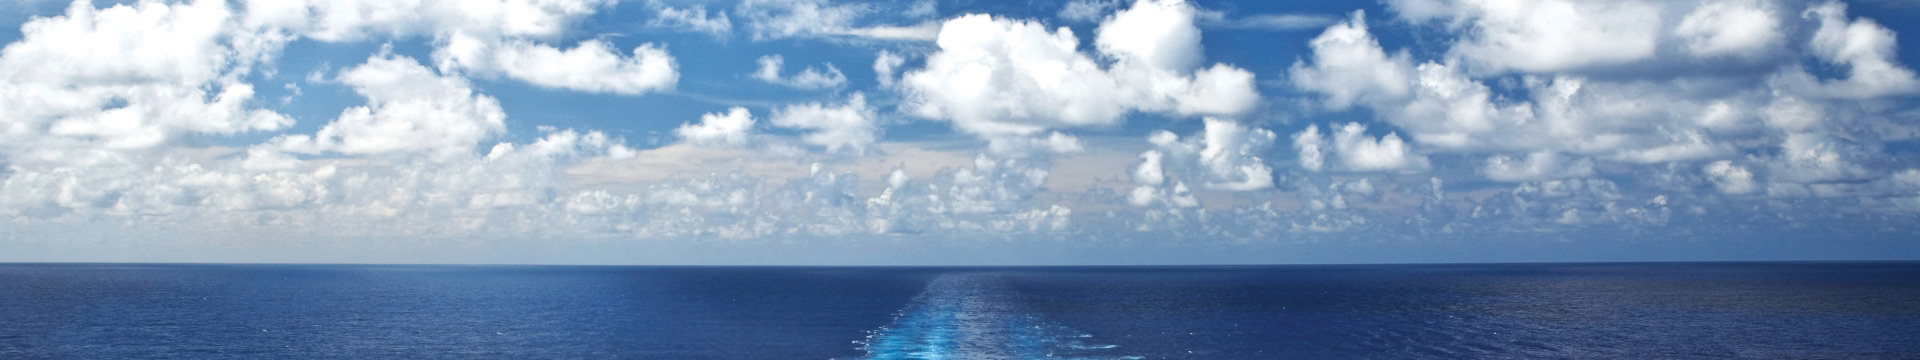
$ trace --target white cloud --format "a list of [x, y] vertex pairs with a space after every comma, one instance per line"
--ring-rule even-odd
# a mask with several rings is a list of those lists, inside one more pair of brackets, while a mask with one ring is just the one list
[[1273, 132], [1259, 128], [1250, 129], [1242, 125], [1225, 120], [1206, 118], [1204, 134], [1198, 160], [1209, 176], [1203, 184], [1206, 188], [1235, 191], [1246, 191], [1270, 188], [1273, 184], [1272, 170], [1263, 160], [1266, 151], [1276, 136]]
[[1399, 18], [1415, 22], [1424, 22], [1451, 15], [1456, 12], [1454, 1], [1446, 0], [1385, 0], [1384, 4], [1388, 10], [1396, 14]]
[[612, 2], [605, 0], [489, 0], [458, 2], [425, 2], [365, 0], [246, 0], [245, 8], [249, 9], [246, 21], [249, 25], [285, 29], [309, 38], [329, 42], [358, 41], [373, 36], [403, 37], [409, 35], [436, 35], [458, 32], [480, 37], [530, 37], [546, 39], [558, 36], [570, 28], [577, 19], [591, 14]]
[[[928, 56], [925, 68], [906, 72], [899, 81], [908, 98], [905, 111], [925, 117], [951, 121], [956, 129], [984, 137], [1028, 136], [1059, 128], [1106, 127], [1118, 124], [1126, 113], [1136, 111], [1196, 115], [1233, 116], [1250, 110], [1259, 101], [1249, 71], [1221, 64], [1189, 73], [1197, 62], [1198, 32], [1192, 25], [1192, 6], [1179, 1], [1144, 1], [1097, 29], [1096, 50], [1117, 60], [1105, 68], [1091, 56], [1078, 52], [1079, 40], [1066, 28], [1049, 31], [1039, 22], [995, 18], [984, 15], [968, 15], [946, 21], [936, 42], [940, 50]], [[1162, 53], [1174, 51], [1197, 51], [1191, 54]]]
[[[466, 236], [503, 233], [526, 234], [556, 224], [543, 209], [552, 204], [560, 184], [554, 164], [583, 156], [629, 157], [634, 151], [600, 133], [550, 129], [541, 139], [522, 145], [499, 143], [484, 158], [472, 153], [454, 154], [429, 163], [378, 158], [299, 160], [266, 146], [249, 147], [243, 154], [209, 157], [187, 155], [179, 150], [131, 159], [137, 162], [114, 165], [15, 170], [0, 187], [0, 203], [10, 204], [0, 214], [12, 215], [19, 224], [62, 224], [96, 231], [106, 228], [142, 229], [214, 235], [240, 244], [260, 234], [272, 234], [274, 241], [297, 241], [309, 237], [357, 238]], [[123, 222], [130, 217], [140, 217], [140, 222]], [[170, 241], [164, 237], [145, 241]]]
[[[606, 185], [631, 191], [610, 190], [583, 197], [582, 207], [607, 218], [624, 236], [671, 239], [713, 237], [730, 239], [807, 236], [848, 236], [864, 234], [1007, 234], [1074, 231], [1071, 205], [1037, 201], [1049, 179], [1047, 164], [1020, 159], [1003, 159], [984, 154], [946, 158], [948, 153], [929, 159], [924, 151], [896, 144], [873, 163], [885, 166], [851, 165], [859, 170], [841, 172], [831, 163], [795, 164], [788, 160], [756, 161], [750, 149], [688, 149], [679, 145], [644, 151], [634, 159], [576, 166], [573, 170], [590, 177], [608, 177]], [[713, 168], [697, 164], [716, 160], [732, 170], [687, 179], [670, 173], [698, 172]], [[631, 173], [605, 172], [612, 164], [627, 164]], [[690, 150], [698, 154], [666, 154]], [[880, 186], [879, 192], [862, 191]]]
[[1153, 151], [1149, 150], [1140, 154], [1141, 162], [1134, 167], [1131, 177], [1135, 184], [1150, 186], [1157, 186], [1166, 182], [1167, 178], [1163, 163], [1166, 154], [1159, 151]]
[[938, 3], [934, 0], [920, 0], [914, 2], [906, 9], [901, 12], [905, 16], [913, 18], [921, 18], [934, 17], [938, 15]]
[[885, 40], [902, 40], [919, 41], [930, 40], [938, 30], [931, 23], [905, 26], [889, 25], [855, 26], [855, 21], [874, 10], [864, 4], [833, 4], [828, 0], [749, 0], [741, 2], [734, 13], [746, 21], [744, 27], [755, 41], [802, 37], [828, 37], [841, 36]]
[[1333, 131], [1332, 138], [1332, 146], [1340, 161], [1342, 168], [1353, 171], [1424, 171], [1430, 166], [1426, 156], [1413, 152], [1411, 145], [1404, 142], [1393, 132], [1376, 139], [1366, 134], [1366, 126], [1358, 123], [1348, 123]]
[[651, 0], [648, 5], [656, 10], [656, 16], [645, 24], [649, 27], [658, 28], [677, 29], [682, 31], [706, 33], [714, 37], [723, 39], [731, 34], [733, 27], [732, 22], [725, 11], [720, 11], [710, 16], [704, 4], [697, 4], [684, 8], [677, 8], [665, 5], [657, 0]]
[[1165, 161], [1166, 153], [1158, 150], [1150, 150], [1140, 154], [1141, 163], [1135, 166], [1131, 176], [1136, 186], [1128, 193], [1127, 200], [1130, 205], [1141, 207], [1163, 204], [1169, 207], [1180, 208], [1195, 208], [1201, 204], [1183, 180], [1171, 179], [1167, 174]]
[[[550, 0], [546, 1], [492, 0], [461, 2], [322, 1], [312, 0], [284, 1], [247, 1], [246, 29], [267, 34], [290, 34], [327, 42], [357, 41], [377, 36], [400, 38], [421, 35], [433, 37], [435, 46], [434, 59], [442, 72], [467, 71], [480, 76], [503, 76], [545, 87], [591, 92], [607, 92], [633, 95], [670, 89], [678, 82], [677, 65], [663, 47], [649, 43], [635, 47], [630, 56], [624, 56], [603, 40], [587, 40], [565, 50], [546, 43], [563, 35], [577, 21], [612, 3], [604, 0]], [[268, 35], [263, 43], [285, 42], [293, 39]], [[271, 48], [279, 45], [263, 44], [256, 47]]]
[[1138, 0], [1130, 8], [1119, 11], [1102, 23], [1096, 30], [1095, 45], [1101, 53], [1119, 58], [1126, 63], [1147, 65], [1159, 69], [1177, 72], [1184, 72], [1199, 66], [1202, 59], [1200, 30], [1194, 25], [1195, 8], [1184, 0]]
[[1488, 157], [1481, 170], [1488, 179], [1510, 182], [1524, 182], [1570, 178], [1581, 178], [1593, 175], [1593, 162], [1589, 159], [1568, 159], [1557, 153], [1544, 151], [1527, 154], [1523, 159], [1500, 155]]
[[1341, 21], [1337, 17], [1317, 14], [1258, 14], [1234, 19], [1227, 19], [1223, 17], [1216, 20], [1209, 19], [1201, 24], [1210, 28], [1242, 29], [1257, 30], [1284, 31], [1316, 29], [1332, 25]]
[[1845, 4], [1835, 1], [1812, 5], [1802, 16], [1811, 19], [1816, 19], [1820, 24], [1809, 45], [1815, 55], [1831, 64], [1848, 66], [1847, 80], [1827, 83], [1828, 91], [1835, 96], [1847, 98], [1870, 98], [1891, 95], [1910, 94], [1920, 90], [1920, 80], [1916, 80], [1914, 72], [1894, 61], [1896, 44], [1894, 32], [1869, 19], [1847, 20]]
[[1013, 158], [1022, 158], [1037, 154], [1066, 154], [1082, 152], [1085, 148], [1078, 138], [1072, 135], [1057, 131], [1053, 131], [1044, 136], [1009, 136], [995, 137], [988, 139], [988, 153], [998, 156]]
[[833, 34], [878, 40], [909, 41], [918, 42], [934, 40], [940, 30], [939, 22], [924, 22], [919, 24], [907, 25], [878, 25], [843, 29], [833, 32]]
[[[1448, 64], [1474, 76], [1514, 72], [1544, 74], [1620, 69], [1630, 66], [1677, 68], [1717, 64], [1728, 58], [1750, 63], [1757, 61], [1798, 61], [1771, 55], [1786, 49], [1787, 36], [1796, 28], [1815, 28], [1805, 48], [1812, 56], [1846, 69], [1846, 78], [1821, 82], [1796, 69], [1784, 69], [1785, 77], [1802, 77], [1815, 86], [1796, 90], [1794, 83], [1782, 86], [1809, 95], [1861, 99], [1920, 92], [1920, 79], [1895, 60], [1894, 32], [1868, 18], [1848, 19], [1844, 3], [1833, 1], [1812, 4], [1795, 19], [1776, 8], [1782, 4], [1760, 0], [1722, 0], [1664, 6], [1635, 0], [1514, 2], [1490, 0], [1391, 0], [1388, 7], [1403, 19], [1419, 23], [1438, 22], [1460, 39], [1448, 47]], [[1661, 59], [1660, 48], [1672, 47], [1699, 60]]]
[[1813, 133], [1791, 133], [1780, 144], [1778, 156], [1770, 163], [1770, 178], [1777, 181], [1800, 183], [1816, 183], [1858, 179], [1868, 175], [1866, 170], [1849, 159], [1855, 152], [1825, 134]]
[[223, 134], [280, 129], [293, 124], [291, 119], [271, 111], [253, 108], [253, 87], [239, 79], [248, 69], [233, 67], [240, 61], [226, 45], [230, 37], [223, 26], [233, 15], [223, 2], [205, 1], [188, 4], [148, 2], [97, 9], [87, 2], [74, 2], [62, 16], [33, 18], [21, 27], [22, 38], [0, 50], [0, 146], [22, 155], [11, 159], [14, 163], [43, 161], [64, 162], [111, 155], [102, 152], [151, 149], [190, 133]]
[[866, 11], [865, 7], [857, 5], [834, 5], [825, 0], [749, 0], [739, 3], [737, 11], [742, 17], [750, 20], [746, 26], [754, 40], [762, 40], [812, 35], [831, 34], [841, 31]]
[[1137, 186], [1130, 197], [1135, 205], [1150, 203], [1144, 198], [1161, 199], [1187, 208], [1199, 203], [1182, 199], [1181, 194], [1188, 192], [1186, 183], [1190, 182], [1211, 190], [1242, 191], [1264, 190], [1273, 187], [1274, 181], [1271, 167], [1265, 163], [1264, 157], [1277, 135], [1265, 129], [1252, 128], [1227, 120], [1207, 118], [1201, 133], [1182, 139], [1177, 135], [1164, 130], [1154, 132], [1148, 139], [1155, 149], [1140, 155], [1142, 161], [1132, 174]]
[[751, 138], [755, 121], [749, 111], [742, 107], [733, 107], [725, 113], [708, 113], [703, 115], [698, 124], [684, 123], [673, 132], [688, 143], [699, 145], [718, 145], [745, 146]]
[[[1813, 3], [1797, 16], [1778, 2], [1730, 0], [1663, 4], [1630, 1], [1500, 3], [1489, 1], [1407, 1], [1387, 2], [1400, 19], [1445, 30], [1446, 55], [1424, 62], [1382, 48], [1358, 18], [1332, 27], [1308, 44], [1314, 53], [1298, 61], [1289, 71], [1289, 82], [1336, 112], [1359, 105], [1427, 152], [1485, 156], [1479, 173], [1495, 181], [1531, 182], [1594, 176], [1598, 169], [1638, 174], [1654, 171], [1662, 189], [1690, 189], [1709, 184], [1726, 194], [1878, 198], [1900, 193], [1882, 184], [1888, 175], [1867, 165], [1887, 161], [1876, 149], [1902, 132], [1876, 123], [1889, 116], [1885, 103], [1863, 102], [1920, 92], [1920, 81], [1897, 59], [1893, 32], [1870, 19], [1849, 17], [1839, 2]], [[1559, 208], [1550, 214], [1527, 208], [1527, 221], [1565, 219], [1588, 226], [1608, 217], [1658, 223], [1665, 217], [1645, 208], [1629, 215], [1608, 207]], [[1339, 148], [1312, 128], [1295, 134], [1294, 145], [1304, 170], [1343, 165]], [[1817, 75], [1806, 69], [1835, 69]]]
[[1070, 229], [1072, 210], [1059, 204], [1054, 204], [1045, 209], [1035, 209], [1013, 214], [1006, 220], [995, 222], [993, 226], [996, 230], [1005, 231], [1021, 230], [1032, 231], [1064, 231]]
[[502, 75], [543, 87], [600, 93], [613, 93], [633, 95], [670, 90], [679, 79], [676, 60], [663, 48], [649, 42], [635, 47], [630, 56], [619, 56], [610, 44], [597, 40], [585, 40], [572, 48], [564, 50], [523, 40], [506, 40], [497, 42], [456, 33], [433, 55], [443, 73], [459, 70], [482, 76]]
[[1313, 66], [1306, 66], [1304, 60], [1296, 61], [1289, 70], [1289, 80], [1298, 88], [1326, 94], [1325, 104], [1330, 109], [1343, 110], [1358, 102], [1372, 104], [1401, 101], [1408, 96], [1414, 72], [1409, 55], [1404, 51], [1389, 56], [1367, 30], [1363, 11], [1355, 11], [1350, 21], [1334, 25], [1308, 43], [1313, 53]]
[[875, 76], [881, 87], [885, 88], [892, 87], [897, 80], [896, 71], [905, 63], [906, 59], [900, 55], [884, 49], [877, 53], [873, 66]]
[[444, 158], [473, 152], [480, 142], [503, 132], [505, 115], [496, 99], [473, 91], [469, 82], [460, 77], [441, 75], [409, 58], [388, 54], [371, 56], [365, 64], [341, 72], [336, 79], [352, 87], [369, 101], [367, 105], [348, 108], [337, 118], [312, 135], [285, 135], [272, 141], [286, 151], [309, 153], [331, 152], [354, 155], [421, 152]]
[[1706, 57], [1722, 56], [1757, 57], [1777, 48], [1784, 39], [1779, 18], [1771, 3], [1754, 0], [1723, 0], [1706, 3], [1687, 14], [1673, 29], [1674, 35], [1681, 38], [1687, 51], [1697, 56]]
[[814, 89], [835, 88], [844, 86], [847, 80], [843, 73], [830, 63], [825, 64], [825, 71], [821, 71], [811, 66], [807, 67], [790, 77], [783, 77], [781, 73], [784, 63], [784, 58], [780, 55], [767, 55], [758, 59], [759, 69], [753, 74], [753, 78], [769, 83], [802, 89]]
[[1672, 135], [1672, 142], [1667, 145], [1638, 149], [1629, 149], [1618, 152], [1609, 157], [1615, 160], [1632, 163], [1649, 164], [1677, 162], [1727, 157], [1737, 152], [1731, 145], [1713, 142], [1705, 132], [1698, 130], [1686, 130], [1680, 133]]
[[1426, 156], [1414, 152], [1411, 145], [1400, 139], [1396, 133], [1390, 133], [1376, 139], [1366, 134], [1366, 125], [1358, 123], [1348, 123], [1337, 127], [1330, 126], [1331, 140], [1321, 133], [1318, 126], [1311, 124], [1305, 129], [1294, 134], [1291, 138], [1302, 168], [1311, 171], [1320, 171], [1326, 167], [1329, 157], [1334, 159], [1339, 170], [1363, 172], [1372, 171], [1424, 171], [1431, 166]]
[[929, 211], [936, 213], [959, 214], [1000, 213], [1024, 206], [1037, 190], [1041, 188], [1050, 174], [1044, 164], [1018, 159], [1000, 159], [981, 154], [975, 157], [973, 167], [941, 171], [940, 177], [948, 180], [950, 184], [943, 193], [936, 190], [934, 196], [941, 197], [931, 205]]
[[1326, 152], [1329, 151], [1326, 138], [1321, 133], [1317, 124], [1309, 124], [1311, 125], [1290, 137], [1297, 152], [1299, 167], [1311, 171], [1321, 171], [1325, 165]]
[[[1701, 90], [1712, 87], [1755, 82], [1780, 83], [1763, 74], [1729, 75], [1687, 73], [1667, 82], [1597, 80], [1575, 75], [1551, 74], [1506, 78], [1502, 86], [1515, 92], [1499, 96], [1488, 84], [1497, 79], [1481, 80], [1448, 63], [1427, 62], [1413, 67], [1404, 51], [1391, 57], [1367, 31], [1362, 17], [1356, 16], [1351, 22], [1334, 25], [1310, 43], [1315, 55], [1291, 67], [1293, 86], [1321, 95], [1329, 109], [1339, 110], [1358, 104], [1372, 109], [1376, 117], [1399, 128], [1409, 139], [1432, 151], [1486, 154], [1517, 166], [1536, 154], [1556, 154], [1637, 164], [1655, 164], [1727, 158], [1774, 140], [1757, 125], [1766, 124], [1782, 130], [1803, 131], [1828, 123], [1821, 103], [1795, 99], [1791, 88], [1779, 94], [1761, 90]], [[1319, 141], [1295, 141], [1298, 149], [1315, 151]]]
[[1803, 131], [1820, 125], [1826, 122], [1828, 113], [1821, 103], [1804, 101], [1794, 97], [1778, 97], [1772, 101], [1763, 109], [1760, 115], [1767, 125], [1773, 128], [1785, 131], [1796, 132]]
[[[1292, 83], [1297, 88], [1324, 95], [1326, 107], [1336, 110], [1362, 105], [1372, 108], [1377, 116], [1405, 130], [1411, 139], [1425, 145], [1449, 150], [1496, 149], [1535, 150], [1543, 148], [1569, 148], [1584, 152], [1612, 150], [1623, 145], [1609, 140], [1615, 134], [1588, 128], [1575, 102], [1593, 91], [1582, 92], [1585, 81], [1577, 77], [1527, 78], [1524, 84], [1537, 103], [1505, 103], [1486, 85], [1469, 77], [1454, 66], [1429, 62], [1412, 67], [1405, 51], [1389, 57], [1367, 30], [1360, 12], [1351, 21], [1333, 26], [1309, 44], [1314, 50], [1313, 63], [1297, 62], [1290, 69]], [[1630, 110], [1636, 107], [1618, 107]]]
[[1727, 194], [1745, 194], [1755, 192], [1758, 188], [1754, 180], [1754, 174], [1744, 167], [1734, 164], [1729, 160], [1722, 160], [1707, 164], [1701, 171], [1712, 178], [1714, 184], [1720, 192]]
[[1066, 3], [1055, 16], [1064, 20], [1089, 23], [1101, 21], [1110, 13], [1122, 5], [1121, 1], [1117, 0], [1073, 0]]
[[1097, 126], [1113, 124], [1125, 109], [1116, 100], [1120, 86], [1091, 59], [1076, 52], [1079, 41], [1067, 32], [1049, 33], [1037, 23], [996, 19], [983, 15], [968, 15], [947, 21], [937, 41], [942, 50], [929, 56], [923, 69], [906, 71], [900, 80], [911, 99], [907, 109], [924, 117], [952, 119], [956, 128], [976, 134], [1019, 135], [1033, 134], [1054, 126]]
[[810, 130], [801, 137], [806, 143], [824, 147], [830, 152], [844, 148], [854, 152], [864, 153], [877, 139], [876, 114], [874, 109], [867, 105], [864, 94], [856, 92], [848, 96], [846, 103], [835, 106], [818, 103], [810, 103], [789, 105], [774, 113], [770, 122], [776, 126]]
[[1514, 70], [1525, 72], [1552, 72], [1641, 61], [1654, 57], [1663, 25], [1659, 7], [1635, 1], [1610, 1], [1602, 2], [1559, 0], [1516, 2], [1493, 0], [1462, 0], [1438, 6], [1426, 1], [1404, 1], [1392, 3], [1403, 19], [1423, 23], [1436, 17], [1446, 19], [1445, 24], [1463, 36], [1449, 48], [1449, 55], [1464, 60], [1473, 71], [1492, 73]]
[[[5, 46], [5, 78], [16, 83], [43, 83], [66, 82], [82, 85], [163, 80], [187, 82], [204, 82], [214, 80], [232, 60], [224, 50], [222, 26], [234, 14], [221, 1], [201, 1], [196, 3], [168, 4], [153, 2], [97, 8], [86, 2], [74, 3], [61, 16], [34, 18], [21, 26], [22, 40]], [[125, 61], [136, 57], [145, 61]]]

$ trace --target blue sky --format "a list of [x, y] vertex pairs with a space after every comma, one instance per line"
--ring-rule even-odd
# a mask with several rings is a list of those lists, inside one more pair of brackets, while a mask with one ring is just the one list
[[1910, 36], [1919, 9], [1899, 2], [1390, 0], [1382, 2], [768, 0], [722, 1], [484, 0], [467, 2], [313, 1], [9, 2], [0, 11], [0, 227], [0, 261], [718, 264], [1156, 264], [1847, 259], [1920, 259], [1920, 107]]

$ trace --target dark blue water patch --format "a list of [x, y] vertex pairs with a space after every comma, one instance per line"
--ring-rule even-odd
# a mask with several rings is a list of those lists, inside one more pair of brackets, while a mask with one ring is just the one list
[[0, 359], [75, 358], [627, 358], [654, 359], [997, 359], [1554, 358], [1920, 358], [1920, 267], [1920, 263], [1778, 263], [959, 268], [661, 267], [0, 264]]
[[892, 320], [891, 312], [923, 289], [925, 275], [909, 271], [858, 271], [824, 268], [694, 268], [201, 265], [0, 265], [0, 358], [631, 358], [698, 359], [858, 357], [861, 352], [848, 344]]
[[1068, 326], [1102, 336], [1152, 358], [1910, 358], [1920, 355], [1920, 263], [1706, 263], [1702, 264], [1570, 264], [1436, 265], [1062, 269], [1007, 277], [1008, 284], [1020, 290], [1026, 306]]

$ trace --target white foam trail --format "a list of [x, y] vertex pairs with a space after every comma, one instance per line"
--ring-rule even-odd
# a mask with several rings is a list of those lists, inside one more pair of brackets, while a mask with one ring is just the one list
[[990, 275], [957, 274], [939, 276], [901, 312], [893, 323], [873, 331], [861, 347], [867, 354], [863, 359], [1023, 359], [1046, 358], [1086, 359], [1121, 359], [1126, 357], [1111, 355], [1119, 345], [1090, 343], [1092, 335], [1058, 324], [1021, 306], [1013, 292]]

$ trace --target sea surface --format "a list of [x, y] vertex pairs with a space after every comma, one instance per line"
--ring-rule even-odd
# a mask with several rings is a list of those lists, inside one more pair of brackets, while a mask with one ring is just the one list
[[1920, 358], [1920, 262], [1852, 262], [1848, 263], [1673, 263], [1160, 267], [653, 267], [290, 265], [0, 264], [0, 359], [83, 358], [219, 359], [520, 358], [766, 359], [993, 359], [1694, 358], [1843, 359]]

